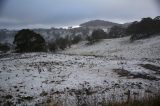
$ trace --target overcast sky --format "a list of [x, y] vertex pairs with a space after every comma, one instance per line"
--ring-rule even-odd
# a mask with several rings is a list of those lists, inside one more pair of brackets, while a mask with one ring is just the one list
[[121, 23], [128, 22], [132, 21], [139, 20], [143, 17], [154, 17], [160, 15], [159, 0], [0, 0], [0, 28], [12, 28], [35, 27], [42, 27], [46, 28], [53, 27], [58, 27], [78, 25], [86, 21], [96, 19], [100, 19]]

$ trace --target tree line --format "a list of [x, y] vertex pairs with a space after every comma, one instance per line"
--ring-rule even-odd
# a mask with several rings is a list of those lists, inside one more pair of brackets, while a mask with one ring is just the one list
[[[93, 30], [92, 34], [87, 37], [86, 39], [88, 42], [88, 44], [92, 44], [101, 40], [101, 39], [105, 39], [116, 38], [127, 36], [131, 36], [130, 39], [132, 41], [136, 40], [150, 37], [157, 34], [158, 36], [160, 33], [160, 16], [157, 17], [153, 19], [151, 18], [144, 18], [140, 21], [138, 22], [136, 21], [132, 23], [127, 27], [120, 26], [114, 26], [110, 29], [109, 33], [107, 33], [103, 30], [101, 29], [97, 29]], [[72, 44], [76, 44], [83, 40], [85, 38], [83, 38], [79, 35], [70, 37], [72, 36], [60, 37], [55, 40], [56, 41], [46, 42], [45, 39], [39, 34], [38, 34], [31, 30], [27, 29], [22, 29], [24, 30], [20, 30], [15, 36], [13, 44], [15, 45], [14, 51], [17, 52], [43, 52], [50, 51], [54, 52], [58, 50], [64, 50], [67, 48], [71, 47]], [[2, 51], [6, 52], [10, 49], [8, 45], [2, 44], [0, 42], [0, 51]]]

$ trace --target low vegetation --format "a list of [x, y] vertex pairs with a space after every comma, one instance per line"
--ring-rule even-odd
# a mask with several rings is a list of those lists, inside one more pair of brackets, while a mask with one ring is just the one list
[[160, 96], [155, 96], [153, 97], [146, 97], [141, 100], [130, 100], [125, 102], [115, 103], [110, 103], [102, 104], [102, 106], [160, 106]]
[[125, 28], [121, 26], [114, 26], [110, 29], [109, 33], [109, 37], [112, 38], [118, 38], [122, 37], [127, 36], [126, 33], [126, 28]]
[[70, 47], [71, 43], [71, 42], [68, 36], [64, 38], [63, 37], [56, 39], [57, 48], [63, 50], [67, 48], [68, 47]]
[[89, 35], [87, 39], [89, 42], [88, 44], [92, 44], [101, 40], [102, 39], [109, 38], [108, 35], [104, 32], [105, 31], [101, 29], [97, 29], [93, 31], [90, 37]]
[[6, 44], [1, 44], [0, 42], [0, 51], [5, 52], [9, 51], [10, 49], [10, 47]]
[[47, 46], [48, 46], [49, 51], [54, 52], [58, 49], [56, 42], [49, 42]]
[[76, 44], [80, 42], [82, 39], [80, 36], [77, 36], [73, 37], [73, 38], [71, 42], [73, 43], [71, 44]]
[[[118, 102], [111, 100], [113, 101], [108, 101], [104, 100], [101, 102], [96, 101], [98, 100], [98, 97], [95, 97], [95, 100], [91, 101], [93, 100], [89, 100], [89, 98], [83, 97], [81, 96], [83, 95], [79, 96], [78, 95], [77, 102], [77, 106], [160, 106], [160, 97], [159, 95], [144, 97], [143, 99], [139, 100], [135, 99], [134, 101], [134, 99], [130, 99], [122, 102]], [[48, 102], [48, 99], [46, 102], [38, 104], [38, 106], [64, 106], [60, 103], [56, 102], [53, 101], [55, 100], [50, 100], [50, 98]], [[87, 101], [88, 100], [90, 101]]]

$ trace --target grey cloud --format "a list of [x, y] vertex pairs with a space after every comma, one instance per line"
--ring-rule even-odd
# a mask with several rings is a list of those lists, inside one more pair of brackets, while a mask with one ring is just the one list
[[[40, 24], [43, 25], [55, 25], [53, 26], [59, 25], [63, 26], [64, 25], [68, 25], [69, 26], [75, 24], [80, 24], [81, 21], [92, 19], [103, 19], [113, 21], [122, 22], [133, 21], [139, 19], [143, 17], [149, 17], [147, 16], [154, 17], [158, 15], [159, 15], [158, 5], [159, 1], [160, 0], [7, 0], [5, 4], [1, 4], [3, 5], [3, 7], [0, 18], [0, 27], [4, 27], [2, 26], [8, 27], [25, 26], [32, 25], [32, 26]], [[8, 22], [3, 20], [8, 20]]]
[[160, 0], [156, 0], [157, 5], [159, 9], [160, 12]]

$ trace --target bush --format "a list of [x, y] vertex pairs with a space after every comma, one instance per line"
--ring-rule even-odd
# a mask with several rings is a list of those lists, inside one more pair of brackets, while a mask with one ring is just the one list
[[[79, 38], [75, 38], [76, 39], [70, 40], [70, 37], [69, 36], [66, 36], [64, 39], [63, 37], [58, 38], [54, 41], [53, 42], [50, 42], [48, 43], [48, 49], [49, 49], [49, 51], [55, 52], [56, 50], [60, 49], [63, 50], [66, 49], [67, 47], [70, 47], [72, 43], [72, 41], [75, 43], [75, 42], [78, 42]], [[74, 41], [73, 41], [74, 40]]]
[[109, 36], [111, 38], [117, 38], [126, 36], [126, 32], [125, 34], [126, 30], [126, 29], [121, 26], [114, 26], [110, 29]]
[[1, 44], [0, 42], [0, 51], [5, 52], [9, 51], [10, 49], [11, 48], [7, 45], [5, 44]]
[[44, 38], [40, 35], [28, 29], [22, 29], [24, 30], [20, 30], [15, 36], [14, 40], [13, 44], [14, 43], [16, 47], [15, 46], [16, 52], [39, 52], [46, 51], [46, 46]]
[[72, 44], [76, 44], [80, 42], [82, 39], [80, 36], [76, 36], [72, 39], [71, 43], [72, 41]]
[[56, 41], [57, 47], [62, 50], [63, 50], [69, 46], [70, 48], [70, 39], [69, 41], [68, 37], [64, 38], [60, 37], [62, 38], [58, 38]]
[[50, 42], [49, 44], [48, 42], [48, 47], [49, 51], [55, 52], [58, 48], [57, 49], [57, 44], [54, 42]]
[[131, 38], [132, 41], [135, 40], [146, 38], [147, 38], [155, 34], [156, 34], [160, 33], [160, 21], [158, 17], [154, 18], [156, 19], [148, 18], [144, 18], [139, 22], [134, 22], [128, 27], [126, 31], [128, 33], [126, 34], [132, 35]]
[[98, 41], [102, 39], [108, 38], [107, 34], [103, 31], [105, 30], [99, 29], [95, 30], [92, 32], [92, 35], [87, 37], [87, 39], [89, 42], [91, 44]]

